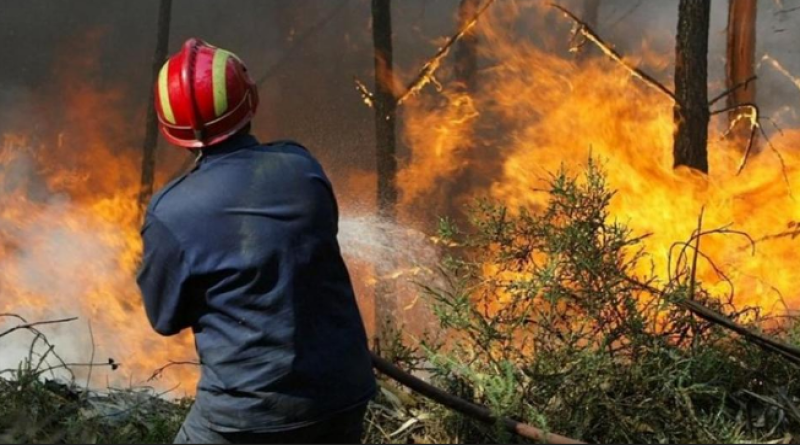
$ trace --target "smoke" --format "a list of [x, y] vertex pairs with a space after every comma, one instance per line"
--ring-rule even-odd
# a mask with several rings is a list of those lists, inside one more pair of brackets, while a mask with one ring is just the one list
[[[94, 318], [91, 306], [86, 304], [88, 295], [97, 291], [98, 286], [111, 285], [115, 288], [133, 285], [132, 279], [119, 267], [118, 260], [121, 253], [119, 247], [107, 242], [110, 237], [115, 237], [120, 229], [91, 217], [65, 194], [49, 193], [28, 147], [13, 147], [14, 158], [3, 157], [5, 162], [0, 167], [0, 201], [0, 258], [3, 262], [0, 277], [0, 312], [16, 313], [31, 322], [79, 317], [81, 322], [46, 326], [39, 328], [56, 345], [56, 352], [68, 362], [83, 363], [88, 361], [91, 348], [86, 322]], [[35, 336], [27, 330], [21, 330], [4, 337], [0, 343], [0, 370], [13, 369], [28, 355]], [[104, 337], [96, 342], [101, 354], [112, 354], [115, 344], [113, 330], [109, 329]], [[0, 332], [21, 322], [14, 318], [0, 318]], [[33, 352], [43, 354], [47, 348], [40, 342]], [[6, 145], [0, 155], [8, 155], [12, 147]], [[44, 363], [56, 364], [52, 358]], [[109, 279], [118, 283], [108, 283]]]
[[[134, 277], [141, 246], [135, 221], [138, 212], [135, 201], [125, 188], [114, 194], [75, 194], [74, 189], [86, 184], [87, 178], [41, 155], [43, 148], [32, 148], [26, 138], [7, 135], [0, 151], [0, 278], [0, 313], [19, 315], [31, 323], [77, 317], [73, 322], [43, 326], [39, 329], [55, 347], [54, 352], [68, 363], [86, 364], [92, 360], [102, 363], [110, 357], [125, 364], [121, 371], [113, 373], [97, 369], [93, 374], [93, 386], [126, 385], [130, 382], [142, 383], [153, 370], [174, 358], [185, 358], [194, 354], [185, 336], [169, 342], [157, 337], [148, 327]], [[0, 370], [15, 369], [22, 360], [32, 356], [34, 365], [43, 354], [49, 357], [41, 365], [45, 368], [60, 363], [48, 351], [48, 346], [40, 341], [32, 348], [35, 334], [23, 329], [0, 339]], [[17, 325], [20, 319], [0, 316], [0, 333]], [[74, 367], [76, 377], [83, 379], [90, 368]], [[169, 378], [164, 384], [173, 384], [181, 381], [180, 375]], [[60, 377], [68, 376], [64, 371], [54, 373]]]

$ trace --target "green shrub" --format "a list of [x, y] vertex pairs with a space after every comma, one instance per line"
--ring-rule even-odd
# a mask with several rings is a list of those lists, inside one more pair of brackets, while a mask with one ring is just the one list
[[[712, 295], [691, 278], [691, 261], [683, 261], [668, 283], [660, 282], [663, 294], [647, 290], [657, 277], [640, 275], [647, 257], [638, 238], [624, 225], [611, 219], [607, 208], [613, 195], [605, 183], [603, 172], [591, 160], [582, 177], [573, 177], [562, 171], [551, 177], [548, 202], [541, 210], [511, 209], [485, 200], [473, 207], [466, 231], [445, 219], [438, 234], [450, 248], [441, 268], [447, 286], [423, 286], [441, 325], [442, 343], [421, 345], [433, 384], [491, 408], [494, 412], [558, 433], [596, 443], [656, 442], [709, 443], [778, 440], [798, 430], [800, 419], [795, 403], [800, 395], [797, 369], [780, 357], [770, 354], [672, 304], [677, 299], [692, 298], [738, 322], [757, 328], [763, 319], [756, 308], [735, 308], [729, 296]], [[390, 439], [480, 442], [519, 441], [494, 426], [482, 425], [425, 402], [404, 413], [406, 418], [427, 414], [403, 435], [397, 434]], [[404, 424], [394, 420], [382, 428], [391, 433]], [[689, 248], [681, 249], [684, 259], [692, 254]], [[789, 334], [793, 329], [785, 329], [772, 334]]]

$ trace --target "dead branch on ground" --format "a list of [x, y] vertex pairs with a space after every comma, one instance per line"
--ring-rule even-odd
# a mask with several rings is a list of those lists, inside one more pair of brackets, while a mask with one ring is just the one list
[[[694, 249], [694, 256], [691, 272], [692, 276], [690, 284], [691, 294], [686, 298], [677, 299], [669, 295], [667, 291], [659, 289], [649, 282], [642, 282], [635, 278], [623, 275], [622, 279], [639, 288], [674, 304], [705, 320], [738, 334], [748, 341], [768, 351], [777, 353], [796, 365], [800, 365], [800, 348], [786, 343], [745, 327], [726, 316], [694, 300], [695, 275], [697, 271], [697, 259], [700, 252], [700, 238], [714, 234], [735, 235], [743, 237], [748, 241], [750, 249], [754, 255], [757, 241], [745, 232], [733, 230], [726, 226], [721, 228], [704, 231], [702, 229], [702, 211], [698, 221], [698, 228], [686, 243], [680, 243], [684, 246], [675, 269], [681, 269], [681, 258], [686, 258], [686, 250], [690, 248]], [[674, 279], [670, 273], [670, 281], [677, 280], [677, 275]], [[709, 259], [713, 267], [717, 269], [716, 265]], [[671, 255], [671, 248], [669, 264], [672, 264]]]
[[[725, 316], [695, 301], [687, 300], [681, 300], [673, 302], [678, 306], [688, 310], [709, 322], [713, 323], [738, 334], [747, 340], [761, 347], [766, 350], [777, 353], [795, 364], [800, 365], [800, 348], [788, 344], [747, 328], [737, 323]], [[663, 292], [653, 287], [649, 287], [644, 290], [663, 294]], [[632, 284], [639, 283], [634, 281]]]
[[[782, 356], [796, 365], [800, 365], [800, 348], [788, 344], [747, 328], [739, 324], [727, 317], [695, 301], [687, 299], [676, 300], [674, 299], [668, 299], [674, 304], [693, 313], [703, 319], [738, 334], [748, 341], [768, 351], [776, 353]], [[666, 292], [651, 285], [652, 284], [643, 283], [634, 278], [628, 277], [623, 278], [633, 285], [654, 295], [658, 295], [667, 299]]]

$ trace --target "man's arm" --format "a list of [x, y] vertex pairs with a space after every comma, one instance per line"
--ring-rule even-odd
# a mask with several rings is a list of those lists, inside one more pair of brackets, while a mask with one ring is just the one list
[[190, 271], [186, 261], [185, 254], [178, 241], [169, 229], [152, 214], [148, 214], [142, 231], [144, 246], [143, 262], [136, 279], [142, 294], [147, 315], [152, 326], [159, 334], [167, 336], [175, 335], [192, 324], [192, 307], [191, 296], [187, 285], [190, 275]]

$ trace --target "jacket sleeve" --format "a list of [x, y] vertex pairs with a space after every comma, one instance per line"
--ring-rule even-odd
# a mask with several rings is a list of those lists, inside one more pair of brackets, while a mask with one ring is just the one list
[[142, 264], [138, 273], [137, 282], [141, 291], [147, 316], [155, 331], [164, 336], [175, 335], [192, 324], [190, 294], [188, 283], [190, 272], [184, 253], [178, 241], [166, 226], [152, 214], [148, 214], [142, 230], [144, 249]]

